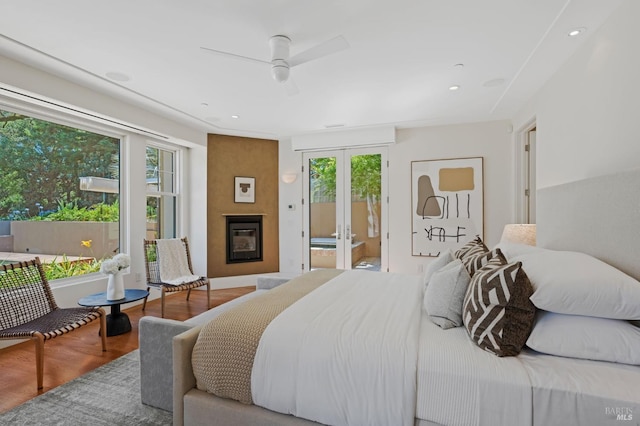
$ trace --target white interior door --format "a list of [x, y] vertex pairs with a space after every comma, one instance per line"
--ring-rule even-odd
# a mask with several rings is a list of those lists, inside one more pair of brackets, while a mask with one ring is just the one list
[[386, 148], [365, 148], [314, 152], [308, 152], [303, 155], [304, 175], [304, 269], [308, 270], [321, 268], [387, 270], [387, 211], [387, 171]]

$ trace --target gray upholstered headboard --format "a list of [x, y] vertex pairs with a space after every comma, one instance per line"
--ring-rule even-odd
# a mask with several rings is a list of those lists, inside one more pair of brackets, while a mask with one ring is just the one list
[[635, 278], [640, 280], [640, 169], [582, 180], [541, 189], [537, 193], [537, 244], [542, 247], [558, 250], [580, 251], [601, 259]]

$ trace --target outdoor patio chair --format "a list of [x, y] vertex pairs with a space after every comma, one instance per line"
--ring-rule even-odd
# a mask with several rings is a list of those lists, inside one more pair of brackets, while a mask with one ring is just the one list
[[45, 341], [68, 333], [99, 319], [100, 323], [100, 334], [102, 342], [102, 350], [106, 352], [106, 320], [105, 311], [98, 307], [87, 307], [59, 308], [56, 303], [39, 258], [33, 260], [0, 266], [0, 339], [33, 339], [36, 351], [37, 390], [43, 389], [44, 345]]
[[[145, 265], [147, 281], [147, 292], [151, 288], [155, 288], [161, 290], [161, 317], [164, 318], [165, 304], [165, 294], [187, 290], [186, 300], [189, 300], [191, 289], [199, 287], [206, 286], [207, 290], [207, 309], [210, 309], [210, 283], [208, 278], [204, 277], [194, 277], [195, 279], [188, 282], [177, 284], [171, 284], [163, 281], [160, 277], [161, 264], [163, 260], [158, 254], [157, 240], [148, 240], [144, 239], [144, 246]], [[185, 237], [180, 239], [184, 252], [183, 256], [184, 263], [189, 268], [186, 272], [193, 275], [193, 271], [188, 241]], [[144, 299], [142, 310], [144, 311], [146, 307], [147, 298]]]

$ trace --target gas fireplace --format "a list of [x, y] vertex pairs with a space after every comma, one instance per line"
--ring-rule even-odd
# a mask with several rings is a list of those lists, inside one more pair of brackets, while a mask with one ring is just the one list
[[262, 261], [262, 215], [252, 215], [248, 216], [226, 216], [227, 241], [226, 260], [227, 264], [236, 263]]

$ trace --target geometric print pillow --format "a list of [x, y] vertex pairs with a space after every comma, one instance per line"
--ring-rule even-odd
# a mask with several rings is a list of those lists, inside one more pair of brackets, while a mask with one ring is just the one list
[[463, 304], [463, 322], [471, 339], [481, 348], [499, 356], [512, 356], [517, 355], [525, 344], [533, 325], [536, 308], [529, 299], [533, 291], [531, 284], [522, 268], [521, 262], [507, 264], [501, 258], [497, 257], [490, 260], [474, 274], [467, 290]]
[[502, 263], [507, 263], [506, 259], [503, 254], [499, 248], [495, 248], [494, 250], [485, 252], [478, 253], [474, 255], [466, 256], [462, 261], [470, 276], [473, 276], [477, 270], [479, 270], [483, 266], [488, 263], [488, 261], [494, 258], [499, 258]]
[[468, 242], [454, 253], [454, 256], [459, 259], [464, 261], [464, 259], [471, 256], [489, 251], [488, 249], [479, 236], [476, 236], [474, 239]]

